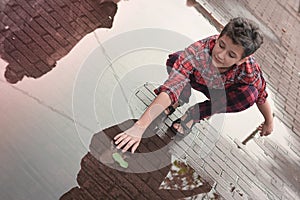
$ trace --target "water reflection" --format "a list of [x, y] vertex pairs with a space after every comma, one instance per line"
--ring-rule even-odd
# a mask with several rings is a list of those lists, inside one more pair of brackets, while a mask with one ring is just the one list
[[[129, 165], [122, 168], [119, 161], [112, 157], [117, 151], [111, 142], [112, 138], [123, 130], [128, 128], [133, 125], [134, 120], [127, 120], [121, 124], [110, 127], [94, 135], [90, 147], [90, 152], [84, 156], [81, 162], [81, 169], [77, 177], [79, 187], [73, 188], [61, 197], [62, 200], [70, 199], [81, 196], [84, 199], [94, 198], [99, 199], [179, 199], [204, 193], [208, 193], [211, 189], [210, 185], [198, 175], [195, 172], [191, 167], [184, 163], [179, 161], [171, 162], [171, 155], [165, 150], [163, 157], [157, 158], [153, 157], [146, 159], [141, 162], [142, 153], [153, 152], [167, 145], [171, 142], [174, 135], [169, 129], [165, 137], [161, 138], [154, 134], [153, 131], [155, 122], [146, 130], [145, 135], [148, 138], [143, 138], [135, 154], [127, 153], [122, 155], [124, 160]], [[135, 168], [142, 167], [147, 168], [148, 165], [157, 165], [157, 170], [140, 173], [134, 173]], [[159, 166], [159, 163], [163, 163], [164, 160], [170, 163], [164, 167]]]
[[1, 31], [0, 40], [1, 46], [0, 50], [1, 58], [8, 62], [5, 73], [6, 80], [10, 83], [16, 83], [24, 78], [24, 76], [35, 78], [39, 78], [56, 66], [56, 62], [69, 53], [72, 48], [87, 34], [98, 28], [111, 28], [117, 10], [117, 6], [113, 1], [102, 2], [104, 1], [84, 0], [56, 1], [36, 0], [32, 1], [22, 0], [9, 0], [1, 10], [2, 12], [0, 16], [1, 20], [0, 33]]

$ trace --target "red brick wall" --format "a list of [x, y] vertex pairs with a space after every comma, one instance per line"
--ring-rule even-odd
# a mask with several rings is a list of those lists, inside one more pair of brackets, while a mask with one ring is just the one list
[[24, 76], [36, 78], [40, 77], [51, 70], [55, 66], [57, 61], [63, 57], [87, 34], [98, 28], [111, 28], [114, 16], [117, 10], [117, 5], [112, 2], [104, 2], [92, 0], [40, 0], [9, 0], [0, 16], [1, 44], [1, 57], [8, 62], [8, 66], [6, 67], [5, 76], [8, 82], [15, 83], [21, 80]]

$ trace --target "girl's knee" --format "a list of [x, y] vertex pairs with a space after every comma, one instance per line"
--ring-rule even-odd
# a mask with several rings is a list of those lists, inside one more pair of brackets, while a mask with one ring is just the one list
[[257, 101], [258, 95], [258, 91], [254, 86], [248, 85], [238, 85], [240, 86], [230, 88], [229, 92], [228, 90], [227, 93], [227, 111], [225, 112], [237, 112], [242, 111], [250, 107]]

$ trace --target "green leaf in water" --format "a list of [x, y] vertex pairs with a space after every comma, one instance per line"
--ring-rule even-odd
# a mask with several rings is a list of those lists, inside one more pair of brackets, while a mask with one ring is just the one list
[[117, 153], [113, 153], [112, 156], [114, 160], [118, 163], [119, 163], [119, 165], [123, 168], [128, 168], [128, 162], [125, 161], [120, 154], [116, 152]]

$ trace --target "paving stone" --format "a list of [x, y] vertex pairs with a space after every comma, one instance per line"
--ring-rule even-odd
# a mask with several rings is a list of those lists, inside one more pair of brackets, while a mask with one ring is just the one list
[[[63, 26], [65, 25], [63, 24], [67, 24], [69, 26], [70, 26], [69, 23], [70, 22], [73, 20], [71, 16], [69, 16], [69, 12], [65, 13], [63, 9], [56, 4], [53, 0], [50, 0], [46, 2], [52, 7], [54, 11], [52, 13], [51, 11], [51, 16]], [[68, 30], [70, 29], [66, 27]], [[66, 23], [62, 24], [64, 22]], [[60, 19], [62, 20], [57, 20]]]
[[274, 159], [275, 157], [274, 152], [273, 152], [265, 146], [264, 145], [263, 140], [254, 138], [254, 141], [259, 145], [261, 149], [263, 149], [265, 154], [270, 157]]
[[[285, 111], [286, 111], [288, 116], [291, 116], [296, 115], [297, 106], [286, 105], [285, 107]], [[288, 119], [292, 124], [294, 120], [294, 118], [293, 117], [289, 117]]]
[[243, 173], [241, 171], [242, 163], [234, 161], [233, 161], [230, 159], [229, 159], [225, 161], [227, 162], [226, 163], [229, 167], [230, 168], [239, 176]]
[[294, 134], [290, 134], [289, 137], [289, 145], [290, 149], [300, 157], [300, 140], [299, 142], [300, 138], [296, 135]]
[[63, 47], [67, 46], [69, 43], [63, 38], [59, 35], [57, 34], [57, 30], [50, 26], [50, 25], [46, 20], [41, 17], [36, 19], [37, 21], [54, 39], [55, 40]]
[[29, 24], [29, 25], [38, 35], [42, 36], [46, 34], [47, 34], [47, 32], [41, 25], [36, 22], [39, 22], [35, 20], [40, 18], [39, 17], [35, 17], [34, 20], [32, 20]]
[[30, 48], [37, 57], [38, 57], [49, 66], [55, 66], [56, 62], [54, 58], [53, 60], [50, 56], [49, 58], [48, 54], [38, 45], [36, 45], [38, 44], [34, 42], [29, 44], [28, 43], [28, 48]]
[[232, 200], [233, 198], [231, 193], [227, 191], [219, 184], [218, 183], [215, 187], [215, 192], [216, 190], [219, 194], [223, 195], [221, 196], [223, 197], [227, 200]]
[[252, 182], [250, 187], [248, 182], [247, 184], [242, 178], [239, 178], [237, 181], [237, 185], [244, 190], [246, 194], [247, 193], [249, 197], [251, 197], [253, 199], [267, 199], [267, 195], [257, 186], [254, 184]]
[[25, 44], [30, 44], [28, 43], [32, 42], [32, 40], [24, 31], [20, 30], [18, 31], [16, 32], [18, 33], [14, 33], [18, 35], [16, 36]]
[[14, 10], [10, 9], [11, 10], [4, 10], [5, 15], [8, 16], [8, 17], [11, 21], [12, 22], [19, 27], [23, 25], [24, 25], [25, 22], [24, 19], [21, 18]]
[[43, 2], [43, 4], [41, 4], [41, 7], [47, 12], [45, 13], [50, 13], [54, 11], [54, 10], [47, 2]]
[[81, 20], [91, 28], [94, 28], [94, 25], [90, 19], [86, 16], [82, 16], [81, 19]]
[[281, 199], [275, 196], [271, 193], [267, 193], [267, 196], [269, 200], [278, 200]]
[[193, 150], [189, 150], [187, 153], [186, 158], [188, 161], [191, 160], [196, 163], [197, 163], [197, 167], [202, 167], [204, 163], [204, 160], [199, 156], [198, 152], [196, 152]]
[[[296, 118], [294, 123], [292, 129], [294, 132], [295, 133], [299, 136], [300, 136], [300, 119]], [[298, 113], [296, 114], [300, 116], [300, 113]]]
[[[13, 51], [16, 50], [15, 46], [8, 40], [4, 40], [3, 44], [4, 46], [5, 51], [9, 54]], [[12, 60], [14, 59], [9, 59]]]
[[66, 6], [74, 1], [68, 1], [70, 0], [65, 1], [61, 0], [57, 0], [54, 2], [56, 2], [58, 6], [62, 7]]
[[248, 199], [248, 196], [243, 192], [245, 191], [239, 191], [241, 190], [237, 189], [233, 191], [233, 199], [238, 200], [244, 200]]
[[31, 28], [28, 26], [27, 27], [25, 26], [23, 30], [29, 35], [30, 35], [33, 40], [48, 54], [50, 54], [54, 52], [53, 48], [41, 37], [42, 34], [36, 32]]
[[258, 171], [257, 173], [257, 177], [261, 184], [262, 182], [262, 185], [260, 185], [266, 189], [269, 193], [274, 194], [274, 198], [281, 198], [282, 193], [275, 187], [271, 184], [273, 177], [272, 177], [264, 172], [265, 171]]
[[230, 182], [236, 182], [234, 181], [238, 178], [238, 174], [223, 161], [217, 156], [215, 156], [217, 155], [213, 153], [210, 155], [211, 159], [212, 159], [218, 164], [223, 171], [222, 171], [220, 175], [226, 180]]
[[20, 40], [19, 39], [17, 36], [13, 36], [13, 39], [9, 41], [20, 51], [20, 53], [25, 57], [26, 57], [27, 60], [30, 61], [31, 64], [34, 64], [39, 61], [38, 57], [30, 50], [32, 49], [29, 49], [27, 45], [26, 45]]
[[77, 41], [73, 36], [73, 35], [68, 32], [64, 27], [61, 27], [57, 29], [57, 33], [55, 33], [59, 35], [66, 40], [71, 44], [73, 45], [77, 43]]
[[[96, 199], [89, 194], [88, 191], [85, 190], [81, 188], [75, 187], [77, 188], [72, 188], [69, 192], [65, 194], [61, 197], [60, 196], [60, 200], [62, 199], [67, 200], [96, 200]], [[102, 197], [99, 197], [100, 200]], [[104, 199], [105, 197], [105, 196], [103, 197]]]
[[[232, 199], [234, 199], [233, 196], [234, 191], [237, 190], [241, 191], [243, 193], [241, 189], [241, 188], [238, 187], [236, 183], [227, 182], [227, 181], [220, 177], [217, 177], [216, 182], [217, 180], [217, 183], [215, 187], [216, 191], [220, 192], [221, 195], [227, 199], [227, 198]], [[219, 190], [218, 188], [219, 186]]]
[[213, 146], [209, 146], [207, 145], [208, 141], [207, 140], [201, 141], [203, 140], [195, 140], [195, 145], [193, 147], [194, 151], [199, 152], [199, 156], [200, 154], [201, 158], [205, 158], [206, 157], [211, 153], [209, 152], [213, 151]]
[[24, 11], [32, 17], [35, 17], [36, 15], [36, 10], [31, 7], [28, 3], [27, 1], [20, 0], [16, 0], [16, 1], [18, 4], [19, 5], [23, 8]]
[[246, 154], [241, 154], [243, 153], [237, 150], [238, 149], [233, 148], [232, 150], [231, 148], [231, 153], [243, 164], [245, 168], [249, 170], [249, 171], [255, 175], [256, 171], [256, 167], [255, 165], [251, 163], [251, 158], [248, 158]]
[[278, 178], [273, 176], [271, 180], [271, 184], [276, 188], [279, 190], [282, 190], [283, 189], [283, 185], [284, 185], [282, 180]]
[[106, 191], [98, 185], [97, 184], [93, 179], [89, 178], [89, 175], [84, 173], [83, 169], [80, 174], [78, 176], [77, 180], [80, 185], [82, 185], [82, 186], [93, 198], [97, 199], [97, 194], [95, 194], [95, 191], [99, 191], [98, 194], [100, 196], [102, 196], [109, 199], [112, 199]]
[[86, 32], [92, 32], [94, 30], [95, 26], [91, 27], [90, 28], [89, 24], [86, 24], [81, 18], [77, 18], [76, 21], [79, 25], [80, 23], [80, 25], [85, 31]]
[[223, 151], [218, 148], [216, 148], [215, 147], [214, 152], [221, 160], [225, 162], [227, 160], [226, 156], [224, 152], [221, 152]]
[[[206, 170], [211, 170], [212, 169], [214, 170], [218, 177], [222, 175], [221, 174], [223, 170], [216, 162], [209, 157], [207, 157], [203, 160], [205, 161], [204, 168]], [[209, 169], [207, 168], [209, 167], [205, 164], [208, 164], [210, 167]]]
[[46, 35], [42, 37], [44, 38], [43, 39], [54, 49], [55, 49], [58, 54], [62, 57], [66, 55], [67, 53], [67, 52], [59, 43], [55, 41], [51, 35]]
[[223, 137], [221, 137], [218, 139], [218, 143], [217, 141], [216, 145], [219, 149], [223, 149], [227, 152], [229, 152], [229, 151], [232, 147], [231, 143]]
[[43, 74], [33, 66], [19, 51], [15, 51], [11, 53], [12, 57], [22, 66], [23, 66], [24, 69], [27, 73], [32, 74], [33, 77], [37, 77], [36, 78], [41, 76]]
[[[132, 183], [130, 179], [129, 180], [124, 177], [125, 178], [117, 177], [121, 175], [119, 174], [110, 173], [108, 177], [108, 179], [112, 179], [118, 181], [118, 184], [116, 185], [122, 185], [122, 187], [121, 191], [125, 191], [128, 195], [130, 195], [132, 199], [135, 199], [134, 196], [138, 196], [142, 199], [146, 199], [145, 198], [142, 194], [135, 186], [136, 185]], [[104, 182], [103, 177], [101, 177], [101, 179], [105, 185], [106, 182], [109, 182], [109, 180], [105, 181]], [[121, 189], [119, 187], [115, 187], [119, 190]], [[113, 191], [109, 190], [107, 191], [111, 192]], [[105, 173], [103, 170], [102, 173]], [[137, 195], [140, 194], [142, 195]]]
[[99, 20], [96, 19], [102, 18], [98, 13], [94, 12], [93, 13], [94, 9], [90, 11], [87, 10], [84, 6], [80, 6], [79, 8], [82, 13], [84, 13], [84, 14], [94, 25], [98, 26], [100, 25]]
[[221, 175], [220, 175], [223, 180], [227, 180], [225, 181], [231, 183], [236, 183], [236, 182], [238, 178], [238, 176], [230, 171], [230, 168], [228, 171], [227, 168], [222, 166], [221, 164], [220, 167], [222, 167], [223, 171], [221, 173]]
[[[287, 200], [294, 199], [299, 199], [299, 191], [293, 191], [290, 186], [284, 185], [284, 187], [282, 191], [283, 194], [283, 198], [281, 198]], [[298, 196], [297, 194], [298, 192]]]
[[95, 165], [91, 159], [91, 158], [89, 155], [85, 157], [84, 158], [81, 163], [82, 170], [80, 171], [77, 179], [79, 184], [83, 186], [85, 188], [89, 186], [85, 185], [85, 183], [90, 179], [91, 179], [93, 183], [96, 180], [105, 180], [98, 183], [94, 183], [92, 184], [97, 185], [99, 184], [98, 188], [99, 187], [98, 191], [102, 191], [106, 194], [109, 194], [105, 191], [110, 191], [115, 185], [110, 182], [112, 181], [109, 181], [109, 176], [98, 171], [100, 170], [97, 169], [97, 165]]

